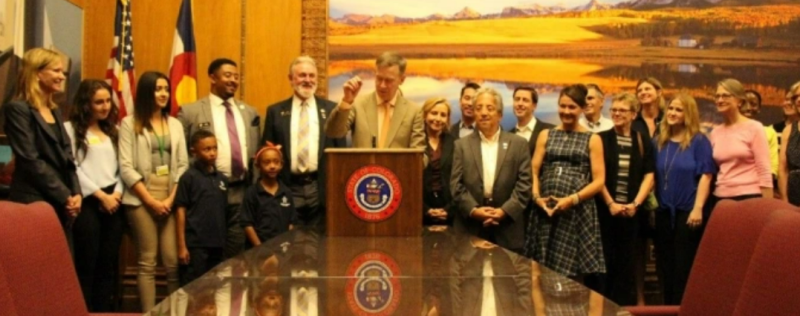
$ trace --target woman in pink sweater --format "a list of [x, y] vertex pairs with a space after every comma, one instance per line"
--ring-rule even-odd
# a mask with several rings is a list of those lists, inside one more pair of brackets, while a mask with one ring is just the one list
[[740, 200], [757, 197], [773, 198], [769, 150], [763, 125], [757, 121], [749, 119], [740, 113], [739, 107], [745, 100], [745, 90], [741, 83], [734, 79], [725, 79], [718, 83], [715, 97], [717, 109], [723, 118], [724, 124], [714, 128], [710, 135], [713, 151], [713, 157], [719, 168], [714, 196], [718, 199], [727, 199]]

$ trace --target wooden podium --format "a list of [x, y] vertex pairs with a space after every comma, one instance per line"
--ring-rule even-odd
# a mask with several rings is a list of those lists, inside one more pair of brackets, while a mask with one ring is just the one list
[[423, 149], [381, 149], [348, 148], [344, 149], [326, 149], [327, 160], [326, 207], [326, 228], [328, 236], [349, 236], [353, 237], [374, 236], [388, 237], [401, 236], [420, 236], [422, 229], [422, 198]]

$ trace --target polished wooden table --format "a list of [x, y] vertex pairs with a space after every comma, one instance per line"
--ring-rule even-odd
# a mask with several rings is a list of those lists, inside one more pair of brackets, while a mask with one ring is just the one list
[[444, 227], [427, 227], [421, 237], [325, 237], [315, 230], [299, 229], [286, 233], [223, 263], [208, 273], [169, 296], [152, 310], [149, 315], [371, 315], [612, 315], [625, 314], [618, 306], [576, 282], [549, 270], [524, 257], [472, 236], [457, 234]]

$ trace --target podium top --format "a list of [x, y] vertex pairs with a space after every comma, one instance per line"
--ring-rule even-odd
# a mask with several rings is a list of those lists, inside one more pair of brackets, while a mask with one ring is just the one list
[[413, 153], [424, 153], [424, 148], [327, 148], [324, 153], [363, 153], [367, 154], [382, 153], [406, 153], [404, 154]]

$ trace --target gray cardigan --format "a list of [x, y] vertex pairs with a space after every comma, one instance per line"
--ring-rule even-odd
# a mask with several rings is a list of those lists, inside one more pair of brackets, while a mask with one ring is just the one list
[[[128, 116], [122, 120], [119, 132], [119, 156], [121, 177], [126, 187], [122, 200], [123, 205], [136, 206], [143, 204], [131, 189], [137, 182], [144, 181], [145, 184], [153, 169], [151, 143], [149, 133], [134, 134], [134, 116]], [[177, 184], [180, 177], [188, 168], [189, 162], [185, 141], [183, 126], [177, 119], [168, 116], [168, 122], [171, 146], [170, 174], [169, 185], [170, 190]]]

